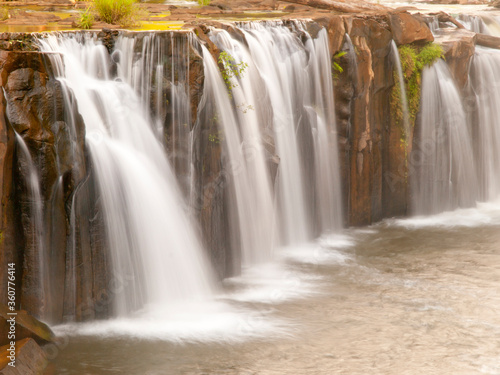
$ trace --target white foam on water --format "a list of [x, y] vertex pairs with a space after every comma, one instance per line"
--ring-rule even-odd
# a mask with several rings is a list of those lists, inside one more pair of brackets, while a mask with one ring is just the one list
[[427, 216], [418, 216], [402, 219], [393, 219], [385, 220], [384, 222], [391, 225], [412, 229], [431, 227], [451, 228], [456, 227], [467, 227], [471, 228], [476, 227], [500, 225], [500, 200], [484, 203], [478, 203], [476, 207], [443, 212], [435, 215]]
[[148, 309], [142, 315], [139, 311], [135, 316], [83, 323], [74, 323], [61, 325], [53, 327], [54, 332], [60, 336], [93, 336], [101, 338], [131, 337], [140, 339], [176, 342], [237, 342], [251, 339], [289, 335], [293, 332], [293, 328], [291, 324], [270, 317], [272, 309], [262, 309], [251, 311], [231, 306], [227, 303], [210, 301], [203, 303], [180, 304], [167, 309], [161, 308]]
[[352, 247], [355, 243], [354, 238], [344, 234], [333, 234], [320, 237], [316, 242], [297, 246], [283, 248], [280, 254], [283, 259], [304, 263], [317, 265], [324, 264], [343, 264], [352, 259], [352, 255], [344, 251], [346, 249]]
[[241, 276], [225, 280], [225, 285], [238, 287], [239, 291], [227, 293], [224, 297], [235, 301], [264, 304], [277, 304], [306, 297], [318, 293], [315, 283], [320, 280], [320, 276], [314, 276], [293, 268], [283, 263], [270, 263], [254, 267], [245, 270]]

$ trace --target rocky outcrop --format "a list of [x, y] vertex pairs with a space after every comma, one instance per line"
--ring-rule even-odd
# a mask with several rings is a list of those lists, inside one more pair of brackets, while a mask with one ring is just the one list
[[389, 9], [379, 4], [368, 3], [363, 1], [356, 0], [347, 2], [340, 0], [283, 0], [290, 3], [305, 5], [317, 9], [324, 9], [344, 13], [357, 13], [365, 11], [386, 11]]
[[475, 42], [477, 35], [474, 33], [463, 29], [459, 30], [455, 29], [444, 29], [436, 40], [443, 48], [445, 59], [449, 67], [456, 82], [461, 89], [465, 88], [468, 81], [468, 76], [469, 64], [474, 53], [475, 49]]
[[432, 42], [434, 38], [426, 23], [422, 20], [413, 16], [405, 11], [400, 13], [393, 13], [388, 16], [393, 37], [397, 45], [416, 43]]
[[349, 225], [360, 225], [367, 224], [385, 217], [404, 214], [406, 210], [406, 190], [401, 191], [402, 199], [396, 199], [400, 186], [394, 187], [390, 178], [393, 171], [399, 167], [398, 163], [405, 158], [400, 146], [400, 129], [391, 122], [389, 97], [394, 84], [392, 74], [394, 67], [391, 55], [391, 41], [393, 37], [387, 18], [384, 16], [372, 17], [345, 17], [345, 29], [352, 42], [352, 47], [344, 46], [344, 50], [351, 48], [356, 53], [350, 58], [344, 57], [344, 71], [335, 82], [335, 91], [342, 171], [347, 216], [346, 220]]
[[[27, 338], [31, 338], [41, 344], [55, 341], [55, 336], [49, 327], [45, 324], [36, 319], [25, 311], [22, 310], [18, 311], [10, 311], [6, 305], [0, 305], [0, 332], [10, 332], [11, 323], [9, 321], [14, 316], [15, 325], [13, 326], [16, 340], [21, 340]], [[0, 338], [0, 346], [7, 345], [10, 341], [6, 335], [2, 335]], [[15, 313], [15, 315], [9, 315], [9, 313]]]
[[[47, 357], [42, 349], [33, 339], [27, 338], [16, 342], [15, 348], [15, 356], [10, 355], [12, 352], [10, 344], [2, 347], [0, 347], [0, 375], [38, 375], [42, 374], [48, 363]], [[9, 365], [9, 362], [14, 364], [14, 366]], [[14, 358], [12, 363], [10, 357]]]

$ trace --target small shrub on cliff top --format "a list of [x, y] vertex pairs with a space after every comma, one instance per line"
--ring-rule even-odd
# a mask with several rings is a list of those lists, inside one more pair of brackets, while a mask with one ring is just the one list
[[100, 20], [112, 24], [117, 24], [124, 27], [137, 26], [140, 22], [140, 18], [146, 16], [146, 11], [137, 4], [137, 0], [94, 0], [93, 3], [94, 8]]
[[78, 19], [75, 25], [79, 28], [86, 29], [90, 29], [92, 26], [95, 20], [94, 15], [89, 6], [85, 11], [81, 12]]

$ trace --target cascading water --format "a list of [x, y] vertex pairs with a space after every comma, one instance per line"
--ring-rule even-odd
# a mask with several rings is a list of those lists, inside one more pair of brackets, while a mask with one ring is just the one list
[[336, 135], [335, 110], [333, 92], [333, 82], [331, 78], [331, 63], [328, 45], [328, 36], [326, 30], [322, 29], [315, 39], [308, 37], [305, 44], [309, 57], [310, 90], [312, 91], [311, 102], [306, 106], [310, 119], [311, 129], [313, 133], [315, 155], [316, 189], [316, 209], [320, 233], [328, 233], [340, 228], [342, 220], [341, 216], [340, 185], [337, 139]]
[[307, 241], [311, 235], [311, 222], [308, 216], [305, 187], [304, 168], [301, 162], [301, 152], [297, 134], [300, 118], [305, 119], [303, 100], [306, 91], [305, 70], [307, 59], [304, 49], [297, 36], [285, 27], [266, 28], [263, 24], [249, 23], [244, 31], [250, 54], [260, 73], [263, 78], [272, 110], [272, 126], [275, 138], [277, 153], [280, 157], [277, 190], [280, 229], [282, 237], [281, 241], [286, 244], [294, 244]]
[[[29, 270], [25, 269], [26, 274], [30, 275], [33, 290], [37, 290], [34, 293], [40, 300], [49, 302], [47, 290], [47, 261], [45, 252], [44, 239], [43, 203], [39, 177], [29, 150], [23, 138], [18, 133], [14, 133], [20, 154], [19, 161], [23, 170], [27, 171], [25, 183], [28, 190], [27, 196], [29, 200], [29, 217], [32, 219], [22, 224], [27, 230], [26, 237], [28, 241], [25, 245], [26, 250], [24, 256], [23, 267], [33, 267]], [[48, 306], [40, 306], [40, 315], [44, 318]]]
[[479, 199], [487, 201], [497, 199], [500, 194], [500, 153], [500, 129], [498, 125], [500, 122], [500, 52], [496, 50], [486, 49], [476, 47], [476, 52], [473, 58], [470, 70], [470, 77], [472, 89], [476, 102], [475, 112], [477, 145], [477, 164], [480, 189]]
[[[266, 134], [270, 132], [274, 136], [279, 162], [277, 188], [279, 224], [282, 244], [297, 244], [307, 241], [314, 233], [330, 231], [340, 227], [340, 191], [334, 118], [333, 87], [331, 79], [331, 66], [326, 33], [323, 29], [314, 40], [305, 32], [300, 24], [293, 24], [293, 31], [279, 23], [246, 23], [239, 25], [247, 44], [243, 44], [223, 30], [212, 30], [211, 39], [235, 60], [235, 64], [247, 63], [249, 72], [233, 82], [232, 97], [237, 108], [250, 105], [252, 109], [237, 115], [240, 131], [234, 129], [235, 118], [225, 118], [222, 122], [224, 131], [234, 134], [226, 142], [228, 148], [250, 141], [255, 143], [254, 171], [247, 170], [234, 178], [244, 178], [244, 174], [261, 176], [259, 185], [266, 194], [260, 209], [253, 212], [262, 220], [268, 206], [269, 185], [263, 172], [265, 166], [261, 143]], [[246, 163], [234, 158], [238, 151], [234, 149], [230, 154], [233, 164], [242, 165]], [[227, 93], [216, 96], [230, 105]], [[307, 38], [304, 44], [298, 37], [299, 32]], [[237, 194], [246, 194], [235, 187]], [[245, 183], [234, 181], [241, 186]], [[219, 90], [225, 88], [219, 84]]]
[[481, 17], [476, 15], [472, 15], [460, 14], [457, 18], [458, 21], [463, 24], [465, 28], [471, 31], [476, 33], [480, 33], [490, 35], [491, 33]]
[[414, 170], [412, 176], [412, 196], [413, 212], [417, 214], [431, 214], [462, 207], [468, 207], [473, 205], [477, 196], [477, 182], [471, 138], [468, 127], [460, 96], [445, 61], [439, 60], [430, 67], [426, 67], [423, 72], [421, 102], [421, 123], [419, 133], [415, 140], [415, 146], [410, 159], [410, 171]]
[[[171, 165], [184, 190], [190, 189], [191, 166], [192, 162], [191, 152], [192, 148], [190, 125], [192, 121], [191, 116], [190, 99], [188, 86], [189, 76], [189, 51], [191, 47], [193, 35], [189, 33], [146, 33], [142, 35], [120, 35], [117, 39], [112, 57], [117, 63], [118, 76], [130, 85], [139, 95], [143, 108], [143, 113], [149, 116], [151, 122], [155, 124], [159, 140], [167, 143]], [[166, 130], [167, 125], [172, 127], [169, 139]], [[171, 96], [166, 96], [169, 91]]]
[[398, 74], [399, 83], [400, 89], [402, 106], [403, 111], [403, 115], [404, 135], [407, 141], [409, 136], [410, 130], [410, 125], [408, 104], [405, 85], [399, 53], [397, 46], [394, 40], [392, 40], [391, 45], [392, 51], [394, 58], [394, 60]]
[[[115, 291], [115, 306], [117, 315], [126, 315], [140, 308], [164, 308], [172, 303], [189, 299], [202, 299], [211, 295], [214, 283], [212, 273], [204, 256], [196, 234], [183, 209], [181, 193], [178, 189], [164, 151], [155, 134], [154, 125], [147, 121], [149, 117], [143, 110], [143, 105], [130, 85], [119, 80], [113, 80], [110, 71], [110, 63], [104, 46], [90, 37], [70, 34], [66, 36], [50, 36], [40, 41], [42, 50], [48, 52], [63, 88], [72, 91], [87, 128], [86, 140], [101, 197], [112, 264], [112, 278], [123, 286]], [[130, 64], [133, 57], [125, 52], [121, 57], [121, 62]]]
[[[229, 94], [227, 85], [222, 81], [219, 69], [205, 49], [204, 60], [207, 79], [206, 86], [207, 94], [215, 99], [218, 110], [219, 123], [224, 135], [224, 141], [230, 160], [236, 200], [235, 215], [239, 221], [239, 230], [244, 264], [248, 265], [270, 261], [274, 244], [275, 216], [270, 177], [266, 161], [266, 152], [263, 143], [265, 129], [261, 129], [259, 125], [268, 123], [271, 110], [261, 96], [264, 84], [247, 50], [239, 41], [232, 39], [227, 32], [213, 30], [212, 37], [219, 46], [230, 53], [232, 61], [226, 62], [227, 78], [232, 86]], [[247, 64], [243, 72], [237, 76], [231, 74], [233, 68], [232, 64]], [[231, 107], [234, 103], [236, 110]]]

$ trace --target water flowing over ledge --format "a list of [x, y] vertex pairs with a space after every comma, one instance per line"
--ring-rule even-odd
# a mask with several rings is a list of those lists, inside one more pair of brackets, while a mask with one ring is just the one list
[[[26, 147], [19, 146], [15, 157], [14, 180], [23, 183], [12, 195], [19, 201], [41, 201], [43, 224], [33, 205], [12, 216], [19, 227], [27, 219], [36, 231], [17, 232], [15, 240], [29, 248], [21, 254], [26, 282], [20, 303], [41, 318], [55, 323], [92, 320], [114, 316], [125, 320], [147, 312], [175, 310], [175, 305], [208, 304], [239, 315], [228, 306], [247, 297], [230, 297], [231, 303], [223, 302], [217, 280], [243, 273], [243, 280], [270, 261], [301, 259], [311, 240], [337, 233], [345, 223], [358, 225], [411, 212], [425, 214], [475, 206], [476, 201], [489, 201], [498, 195], [495, 151], [498, 145], [495, 95], [488, 94], [494, 85], [497, 51], [474, 48], [468, 86], [457, 84], [453, 58], [439, 61], [423, 70], [422, 98], [416, 124], [399, 124], [391, 115], [392, 70], [398, 69], [394, 46], [404, 44], [382, 21], [370, 21], [354, 16], [346, 20], [333, 17], [324, 21], [243, 22], [231, 25], [220, 24], [179, 32], [110, 32], [103, 37], [93, 33], [67, 33], [39, 38], [44, 53], [30, 52], [23, 69], [9, 62], [4, 96], [7, 118]], [[24, 79], [45, 88], [53, 106], [50, 112], [31, 110], [25, 113], [41, 113], [39, 128], [27, 126], [18, 105]], [[41, 192], [26, 187], [34, 182], [21, 168], [29, 153], [40, 177]], [[56, 272], [47, 278], [35, 272], [40, 262]], [[429, 34], [414, 40], [418, 45], [433, 36]], [[337, 261], [350, 261], [341, 254], [331, 258]], [[391, 27], [395, 28], [397, 15], [390, 15]], [[43, 294], [27, 285], [38, 284]], [[288, 247], [289, 255], [282, 256], [282, 247]], [[36, 148], [40, 141], [48, 146]]]

